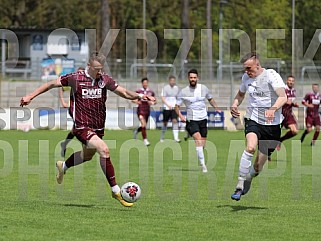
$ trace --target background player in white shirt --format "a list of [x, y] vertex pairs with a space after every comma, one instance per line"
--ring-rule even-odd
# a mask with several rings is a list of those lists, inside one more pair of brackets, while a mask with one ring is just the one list
[[178, 127], [177, 114], [175, 111], [176, 99], [179, 92], [179, 88], [176, 84], [176, 78], [173, 76], [169, 76], [168, 81], [170, 82], [162, 88], [161, 97], [163, 104], [163, 126], [162, 128], [160, 141], [163, 142], [164, 140], [165, 133], [167, 129], [167, 125], [170, 118], [172, 122], [172, 128], [174, 140], [177, 142], [181, 142], [180, 141], [178, 137], [179, 131]]
[[[178, 95], [175, 110], [182, 122], [186, 122], [186, 129], [193, 138], [195, 142], [196, 146], [197, 155], [200, 163], [202, 167], [202, 171], [205, 173], [207, 172], [207, 168], [205, 164], [205, 160], [203, 150], [204, 146], [205, 148], [207, 133], [207, 118], [208, 120], [206, 105], [206, 99], [209, 101], [210, 105], [214, 107], [216, 111], [220, 111], [213, 97], [206, 86], [198, 83], [198, 73], [196, 69], [191, 69], [188, 73], [189, 85], [181, 90]], [[187, 112], [187, 117], [183, 116], [180, 111], [180, 107], [183, 102], [186, 106]]]
[[[269, 149], [275, 149], [280, 139], [281, 129], [280, 125], [283, 119], [281, 107], [286, 103], [287, 99], [285, 91], [285, 85], [280, 75], [274, 69], [263, 69], [260, 63], [258, 54], [253, 52], [244, 56], [241, 61], [243, 65], [245, 72], [242, 78], [242, 82], [233, 102], [231, 109], [231, 113], [233, 117], [241, 116], [237, 108], [242, 102], [247, 91], [249, 94], [249, 100], [245, 117], [246, 148], [243, 153], [240, 160], [238, 181], [235, 192], [231, 197], [234, 200], [239, 201], [242, 195], [246, 194], [250, 188], [252, 178], [258, 175], [266, 161]], [[258, 145], [259, 150], [253, 166], [251, 168], [253, 156]]]

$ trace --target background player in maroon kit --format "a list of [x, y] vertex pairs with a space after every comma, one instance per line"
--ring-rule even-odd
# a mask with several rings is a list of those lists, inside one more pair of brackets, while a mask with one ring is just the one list
[[[280, 142], [284, 142], [283, 141], [291, 138], [298, 134], [298, 126], [296, 117], [294, 116], [292, 108], [295, 107], [299, 107], [298, 103], [294, 101], [296, 96], [296, 91], [294, 87], [295, 79], [295, 78], [291, 75], [287, 77], [285, 92], [287, 96], [287, 101], [285, 105], [283, 105], [282, 110], [282, 115], [284, 116], [284, 120], [283, 120], [281, 125], [287, 129], [289, 129], [289, 131], [284, 134], [280, 139]], [[268, 160], [271, 161], [271, 154], [272, 154], [274, 150], [272, 151], [271, 149], [268, 156]], [[280, 143], [275, 149], [280, 150], [281, 146]]]
[[[140, 127], [135, 130], [134, 131], [134, 139], [137, 139], [137, 133], [141, 131], [145, 146], [149, 146], [150, 144], [147, 138], [146, 126], [150, 115], [150, 106], [156, 104], [156, 100], [142, 99], [140, 100], [136, 100], [133, 102], [138, 104], [137, 113], [140, 123]], [[143, 94], [147, 96], [155, 96], [155, 93], [148, 87], [149, 81], [146, 77], [141, 80], [142, 86], [142, 88], [138, 89], [135, 93], [142, 94]]]
[[282, 109], [282, 113], [284, 117], [282, 124], [285, 128], [289, 129], [289, 131], [284, 135], [280, 138], [280, 142], [284, 142], [283, 141], [291, 138], [298, 134], [298, 126], [296, 117], [294, 116], [292, 108], [295, 107], [299, 107], [298, 103], [294, 101], [296, 96], [296, 91], [294, 87], [295, 79], [292, 75], [291, 75], [287, 77], [287, 78], [285, 91], [287, 96], [287, 101], [285, 105], [283, 105]]
[[129, 207], [134, 205], [123, 200], [120, 194], [120, 188], [116, 182], [113, 164], [111, 163], [109, 148], [103, 140], [104, 130], [106, 115], [106, 110], [107, 90], [111, 90], [118, 95], [124, 98], [133, 100], [136, 99], [147, 99], [154, 101], [154, 97], [149, 97], [143, 94], [139, 94], [127, 90], [119, 85], [109, 76], [101, 71], [105, 62], [105, 56], [96, 52], [90, 55], [87, 67], [84, 72], [73, 73], [62, 76], [57, 79], [44, 84], [28, 95], [21, 98], [21, 106], [30, 104], [31, 100], [52, 88], [64, 86], [70, 86], [72, 93], [70, 99], [70, 110], [73, 114], [74, 124], [73, 133], [83, 145], [83, 149], [72, 154], [65, 162], [59, 160], [56, 164], [58, 171], [56, 178], [58, 183], [62, 183], [64, 175], [68, 168], [81, 164], [92, 159], [92, 158], [97, 151], [100, 156], [100, 161], [101, 167], [112, 190], [112, 197], [119, 201], [124, 206]]
[[312, 87], [313, 92], [306, 94], [302, 102], [303, 105], [307, 107], [306, 110], [306, 128], [304, 132], [301, 137], [301, 142], [303, 142], [306, 135], [310, 132], [311, 132], [313, 125], [315, 128], [315, 132], [313, 138], [310, 145], [314, 145], [319, 135], [320, 129], [320, 120], [319, 109], [321, 97], [319, 91], [319, 85], [317, 84], [313, 84]]

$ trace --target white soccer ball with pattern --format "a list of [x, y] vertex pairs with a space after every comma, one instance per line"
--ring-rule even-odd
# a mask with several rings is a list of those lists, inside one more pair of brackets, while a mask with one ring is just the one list
[[121, 188], [121, 195], [124, 200], [132, 203], [137, 201], [140, 197], [141, 193], [141, 189], [139, 185], [133, 182], [126, 182]]

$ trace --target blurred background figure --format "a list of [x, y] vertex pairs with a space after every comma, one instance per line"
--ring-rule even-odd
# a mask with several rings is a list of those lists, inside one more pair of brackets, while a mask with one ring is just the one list
[[[134, 100], [133, 102], [137, 104], [138, 104], [137, 113], [138, 118], [140, 122], [140, 127], [134, 130], [134, 139], [137, 139], [137, 135], [140, 131], [142, 133], [142, 137], [145, 145], [149, 147], [150, 143], [147, 138], [147, 133], [146, 128], [147, 124], [150, 114], [150, 106], [156, 104], [156, 100], [152, 101], [147, 99], [141, 99], [139, 100]], [[155, 97], [155, 92], [148, 87], [149, 83], [149, 81], [147, 77], [143, 77], [141, 81], [142, 87], [135, 92], [142, 95], [151, 96]]]
[[302, 104], [307, 107], [306, 110], [306, 117], [305, 122], [306, 120], [306, 128], [304, 132], [301, 137], [301, 142], [303, 142], [307, 134], [311, 132], [313, 125], [315, 128], [315, 132], [313, 138], [311, 142], [311, 146], [314, 146], [315, 142], [318, 138], [320, 130], [320, 119], [319, 110], [321, 97], [319, 91], [319, 85], [317, 84], [312, 84], [312, 90], [314, 90], [310, 93], [307, 93], [302, 101]]
[[179, 88], [176, 84], [176, 77], [172, 76], [169, 76], [168, 81], [169, 83], [163, 87], [161, 94], [161, 98], [163, 103], [163, 128], [162, 126], [160, 141], [163, 142], [164, 140], [165, 133], [167, 129], [168, 121], [171, 120], [172, 122], [172, 130], [174, 139], [176, 142], [180, 142], [180, 140], [178, 136], [179, 134], [178, 121], [177, 114], [175, 111], [176, 99], [179, 92]]

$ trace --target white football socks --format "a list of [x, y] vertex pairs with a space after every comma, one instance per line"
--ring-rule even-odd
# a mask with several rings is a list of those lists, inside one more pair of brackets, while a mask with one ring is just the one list
[[161, 136], [161, 140], [163, 140], [165, 135], [165, 133], [167, 129], [167, 127], [163, 126], [162, 125]]
[[196, 149], [197, 154], [199, 161], [202, 166], [205, 166], [205, 160], [204, 156], [203, 147], [201, 146], [197, 146]]
[[116, 185], [112, 187], [111, 186], [112, 192], [118, 194], [116, 193], [120, 193], [120, 187], [117, 185]]
[[244, 182], [246, 178], [250, 173], [250, 168], [252, 163], [253, 155], [254, 154], [248, 153], [248, 152], [244, 150], [243, 154], [242, 154], [239, 167], [239, 171], [238, 182], [236, 188], [236, 189], [240, 189], [243, 190], [244, 188]]
[[173, 132], [173, 136], [175, 141], [178, 140], [179, 131], [178, 127], [178, 123], [174, 123], [176, 124], [173, 124], [172, 130]]

